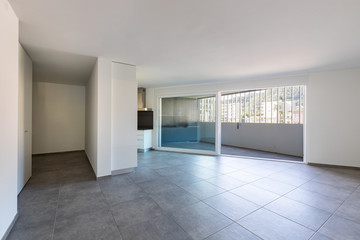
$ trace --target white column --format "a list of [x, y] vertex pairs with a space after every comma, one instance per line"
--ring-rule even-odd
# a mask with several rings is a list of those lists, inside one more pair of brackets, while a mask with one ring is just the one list
[[118, 63], [116, 62], [112, 62], [112, 71], [111, 100], [112, 98], [111, 107], [112, 114], [111, 117], [111, 170], [113, 174], [122, 173], [132, 171], [133, 168], [137, 166], [137, 92], [138, 84], [136, 80], [136, 67], [132, 65]]

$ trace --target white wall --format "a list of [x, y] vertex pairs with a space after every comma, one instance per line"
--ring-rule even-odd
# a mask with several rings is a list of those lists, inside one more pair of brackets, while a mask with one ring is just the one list
[[47, 153], [80, 150], [84, 150], [85, 142], [85, 86], [68, 85], [42, 82], [34, 82], [33, 87], [33, 154]]
[[111, 120], [112, 118], [111, 127], [111, 155], [112, 163], [111, 170], [115, 171], [137, 167], [137, 92], [136, 71], [136, 67], [134, 66], [112, 62], [112, 109]]
[[303, 156], [303, 124], [265, 124], [243, 123], [239, 124], [239, 129], [237, 129], [237, 123], [222, 123], [222, 144], [227, 145], [247, 148], [273, 152], [286, 154], [296, 156]]
[[359, 142], [360, 130], [359, 124], [360, 120], [359, 101], [360, 79], [360, 68], [336, 71], [332, 71], [310, 74], [307, 90], [307, 128], [306, 132], [307, 140], [307, 158], [308, 162], [314, 163], [340, 165], [360, 167], [360, 146]]
[[98, 94], [97, 123], [98, 123], [97, 136], [97, 177], [111, 175], [111, 61], [107, 59], [102, 58], [98, 58], [98, 87], [97, 85]]
[[18, 20], [15, 14], [7, 0], [0, 0], [0, 76], [0, 162], [0, 238], [2, 238], [7, 232], [17, 213], [17, 172], [18, 150], [18, 68], [19, 64], [18, 57]]
[[32, 172], [32, 62], [30, 58], [19, 43], [19, 111], [18, 132], [19, 136], [18, 159], [18, 194], [22, 189], [28, 180], [31, 176]]
[[97, 94], [98, 88], [98, 63], [96, 62], [86, 87], [86, 120], [85, 143], [85, 151], [95, 173], [97, 176], [97, 135], [98, 125], [97, 116], [98, 98]]
[[146, 91], [146, 108], [152, 108], [150, 109], [154, 108], [154, 88], [147, 88]]

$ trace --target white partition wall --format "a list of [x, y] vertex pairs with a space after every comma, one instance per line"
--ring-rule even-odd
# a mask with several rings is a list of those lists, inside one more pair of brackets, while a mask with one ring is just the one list
[[85, 150], [91, 164], [97, 177], [101, 177], [130, 171], [137, 166], [137, 92], [136, 67], [131, 65], [116, 63], [108, 59], [98, 58], [87, 86], [86, 107], [86, 133]]
[[112, 63], [112, 70], [111, 93], [112, 98], [111, 109], [111, 169], [112, 173], [118, 173], [130, 171], [137, 166], [137, 93], [136, 68], [135, 66], [113, 62]]
[[26, 183], [32, 175], [32, 62], [30, 58], [19, 43], [19, 119], [18, 123], [19, 127], [19, 133], [18, 162], [18, 194], [22, 189]]
[[18, 62], [19, 64], [18, 52], [19, 48], [18, 43], [18, 19], [7, 0], [0, 0], [0, 77], [0, 166], [0, 238], [4, 240], [17, 214], [17, 175], [18, 147]]

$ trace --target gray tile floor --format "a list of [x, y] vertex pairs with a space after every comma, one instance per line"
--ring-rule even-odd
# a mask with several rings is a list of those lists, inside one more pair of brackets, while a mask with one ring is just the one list
[[19, 217], [8, 239], [130, 239], [164, 239], [168, 240], [179, 239], [236, 240], [243, 239], [347, 239], [360, 239], [360, 170], [309, 166], [304, 164], [246, 159], [223, 156], [217, 157], [152, 151], [138, 154], [139, 166], [134, 173], [104, 178], [97, 181], [83, 152], [42, 155], [33, 157], [33, 175], [19, 196]]

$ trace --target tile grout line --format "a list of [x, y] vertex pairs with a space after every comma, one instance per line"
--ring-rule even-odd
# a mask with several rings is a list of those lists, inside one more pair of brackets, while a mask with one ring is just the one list
[[124, 238], [117, 223], [116, 222], [115, 218], [111, 209], [111, 205], [110, 204], [106, 198], [102, 188], [99, 182], [100, 181], [102, 180], [96, 180], [98, 185], [99, 185], [100, 190], [103, 197], [108, 207], [109, 212], [110, 211], [112, 218], [113, 222], [117, 228], [118, 231], [122, 239], [124, 240]]
[[[331, 218], [335, 215], [336, 217], [336, 214], [335, 214], [340, 207], [344, 204], [346, 200], [348, 200], [353, 193], [358, 189], [356, 187], [355, 190], [352, 191], [339, 205], [331, 214], [327, 219], [318, 229], [314, 234], [313, 236], [328, 222], [330, 218]], [[343, 218], [352, 222], [356, 223], [358, 223], [351, 220], [344, 217]]]
[[56, 223], [58, 211], [59, 203], [60, 199], [60, 195], [61, 191], [60, 191], [63, 184], [60, 183], [58, 193], [58, 197], [56, 205], [56, 209], [54, 221], [53, 228], [52, 237], [51, 239], [53, 240], [54, 238]]
[[[150, 195], [149, 193], [145, 192], [142, 188], [142, 187], [137, 184], [139, 183], [134, 182], [131, 178], [131, 181], [133, 181], [133, 183], [141, 189], [142, 189], [147, 196], [148, 197], [153, 200], [158, 207], [163, 211], [165, 211], [161, 213], [161, 215], [165, 215], [167, 217], [171, 218], [177, 226], [185, 232], [188, 236], [192, 238], [188, 232], [184, 229], [182, 227], [173, 217], [171, 213], [167, 213], [167, 211], [162, 208], [161, 207]], [[200, 201], [202, 200], [198, 199], [200, 203]], [[197, 202], [193, 204], [199, 203]], [[192, 204], [188, 206], [194, 205]], [[165, 189], [164, 191], [166, 191]]]

